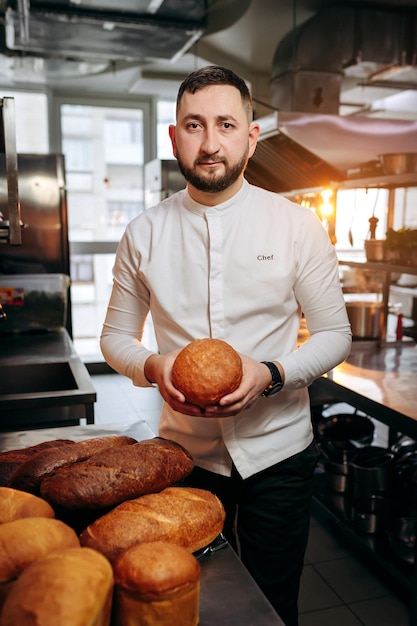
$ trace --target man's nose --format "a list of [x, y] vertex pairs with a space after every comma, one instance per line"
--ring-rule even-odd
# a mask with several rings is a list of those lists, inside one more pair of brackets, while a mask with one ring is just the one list
[[204, 132], [204, 136], [201, 148], [204, 153], [208, 154], [215, 154], [220, 149], [220, 144], [218, 134], [216, 129], [207, 127]]

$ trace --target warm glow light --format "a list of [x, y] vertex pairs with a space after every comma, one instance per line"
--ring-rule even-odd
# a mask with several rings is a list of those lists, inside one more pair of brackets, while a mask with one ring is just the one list
[[331, 189], [325, 189], [321, 191], [321, 196], [322, 198], [324, 203], [328, 203], [329, 202], [331, 197], [333, 194], [333, 190]]
[[322, 203], [320, 207], [320, 211], [322, 216], [327, 217], [333, 214], [334, 210], [334, 207], [331, 201], [331, 198], [333, 194], [333, 190], [329, 189], [325, 189], [321, 191]]

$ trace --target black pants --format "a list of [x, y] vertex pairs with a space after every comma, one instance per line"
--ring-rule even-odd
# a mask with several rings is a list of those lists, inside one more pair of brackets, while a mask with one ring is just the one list
[[224, 533], [232, 547], [238, 551], [242, 561], [287, 626], [298, 626], [298, 609], [297, 604], [300, 580], [308, 538], [314, 469], [318, 458], [317, 446], [314, 442], [306, 450], [243, 481], [234, 467], [230, 478], [217, 475], [197, 467], [185, 481], [187, 485], [210, 490], [220, 498], [226, 510]]

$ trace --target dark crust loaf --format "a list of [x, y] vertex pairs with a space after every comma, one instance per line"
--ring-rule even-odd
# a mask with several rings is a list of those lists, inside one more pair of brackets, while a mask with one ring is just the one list
[[137, 443], [137, 439], [122, 435], [98, 437], [71, 443], [61, 447], [56, 447], [38, 452], [17, 468], [10, 478], [7, 486], [40, 495], [40, 486], [44, 478], [54, 473], [59, 468], [80, 462], [89, 458], [95, 454], [108, 448], [129, 445]]
[[142, 495], [159, 491], [178, 482], [190, 474], [194, 466], [193, 458], [179, 443], [156, 437], [127, 447], [107, 449], [84, 462], [57, 470], [55, 474], [44, 479], [41, 485], [41, 495], [54, 506], [58, 506], [67, 509], [99, 509], [112, 507], [126, 500], [138, 497]]
[[206, 490], [184, 487], [170, 487], [159, 493], [149, 494], [136, 499], [124, 502], [89, 525], [80, 535], [80, 543], [103, 553], [110, 561], [114, 561], [121, 553], [131, 547], [145, 542], [160, 541], [167, 541], [186, 548], [190, 552], [194, 552], [206, 546], [214, 540], [223, 529], [225, 513], [222, 503], [214, 494]]
[[198, 406], [205, 406], [217, 404], [221, 397], [233, 392], [240, 384], [242, 377], [242, 362], [238, 353], [225, 341], [213, 338], [206, 338], [196, 340], [187, 345], [178, 355], [174, 363], [172, 371], [172, 381], [175, 387], [183, 393], [187, 401]]
[[21, 465], [32, 456], [40, 451], [73, 443], [73, 441], [68, 439], [55, 439], [57, 440], [47, 441], [20, 449], [16, 449], [0, 452], [0, 486], [6, 487], [9, 484], [10, 478], [20, 465]]

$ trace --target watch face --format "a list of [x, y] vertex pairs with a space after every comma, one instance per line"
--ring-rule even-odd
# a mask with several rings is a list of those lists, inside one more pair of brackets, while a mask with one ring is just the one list
[[281, 382], [276, 383], [271, 389], [264, 393], [268, 397], [274, 395], [279, 392], [283, 387], [283, 383]]

